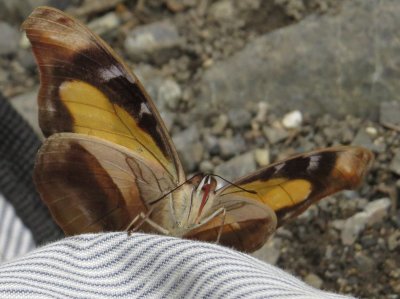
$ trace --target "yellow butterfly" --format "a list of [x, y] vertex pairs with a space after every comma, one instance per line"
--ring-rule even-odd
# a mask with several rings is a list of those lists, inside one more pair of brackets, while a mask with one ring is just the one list
[[38, 153], [34, 174], [34, 180], [43, 200], [49, 208], [55, 220], [68, 235], [90, 232], [128, 230], [138, 230], [207, 241], [212, 241], [244, 251], [252, 252], [263, 245], [276, 228], [305, 210], [308, 206], [326, 196], [343, 189], [357, 187], [373, 159], [371, 152], [360, 147], [341, 147], [329, 148], [304, 154], [273, 164], [218, 189], [216, 177], [212, 175], [199, 175], [187, 180], [177, 153], [157, 110], [141, 84], [109, 46], [81, 23], [57, 9], [46, 7], [39, 7], [28, 17], [23, 26], [31, 43], [40, 70], [41, 86], [38, 98], [40, 127], [47, 139]]

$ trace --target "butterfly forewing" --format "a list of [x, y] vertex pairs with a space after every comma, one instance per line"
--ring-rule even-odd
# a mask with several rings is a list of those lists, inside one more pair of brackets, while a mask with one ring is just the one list
[[40, 71], [41, 83], [38, 100], [39, 104], [39, 121], [42, 130], [46, 137], [58, 132], [73, 132], [95, 136], [126, 147], [142, 155], [145, 159], [155, 161], [161, 164], [176, 183], [183, 182], [185, 177], [175, 149], [160, 117], [155, 107], [138, 80], [129, 70], [110, 47], [78, 21], [56, 9], [45, 7], [38, 7], [28, 18], [23, 25], [31, 44]]
[[[368, 170], [373, 159], [372, 153], [365, 149], [358, 147], [338, 147], [334, 148], [328, 148], [295, 156], [286, 160], [278, 162], [240, 179], [234, 184], [220, 190], [218, 195], [223, 197], [238, 194], [242, 196], [256, 200], [270, 207], [277, 214], [278, 226], [282, 225], [286, 221], [296, 216], [302, 212], [313, 203], [327, 196], [339, 191], [346, 189], [354, 189], [359, 185], [367, 170]], [[242, 191], [242, 189], [255, 191], [254, 193]]]

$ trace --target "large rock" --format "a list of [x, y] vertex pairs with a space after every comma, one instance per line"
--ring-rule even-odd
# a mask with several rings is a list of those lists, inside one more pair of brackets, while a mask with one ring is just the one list
[[0, 55], [8, 55], [12, 54], [17, 51], [18, 47], [18, 43], [20, 38], [20, 35], [17, 29], [14, 28], [7, 23], [3, 22], [0, 22]]
[[137, 62], [145, 61], [160, 64], [167, 62], [170, 59], [178, 56], [180, 52], [181, 39], [175, 25], [168, 21], [160, 21], [138, 27], [128, 34], [125, 41], [124, 46], [127, 53], [131, 59]]
[[281, 113], [296, 109], [313, 114], [330, 113], [340, 116], [348, 114], [378, 118], [380, 101], [400, 100], [400, 70], [395, 66], [400, 64], [400, 43], [398, 43], [398, 29], [400, 25], [400, 2], [391, 0], [355, 0], [344, 2], [339, 12], [334, 15], [312, 16], [295, 25], [286, 27], [260, 37], [251, 42], [240, 52], [223, 62], [217, 63], [205, 71], [201, 85], [199, 105], [205, 110], [237, 107], [243, 108], [244, 103], [266, 101], [270, 104], [271, 109]]

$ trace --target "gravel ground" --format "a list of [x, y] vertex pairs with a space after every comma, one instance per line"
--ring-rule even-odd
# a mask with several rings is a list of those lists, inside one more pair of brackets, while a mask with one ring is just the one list
[[[386, 74], [384, 84], [376, 84], [364, 95], [362, 89], [366, 82], [358, 80], [342, 82], [343, 92], [351, 91], [350, 105], [327, 112], [325, 108], [331, 102], [323, 93], [311, 104], [307, 104], [309, 90], [317, 89], [314, 84], [296, 89], [296, 94], [304, 109], [277, 108], [272, 104], [277, 93], [263, 95], [264, 100], [260, 100], [250, 92], [269, 84], [278, 84], [289, 87], [295, 79], [278, 76], [285, 71], [277, 69], [274, 83], [246, 73], [235, 93], [243, 96], [238, 104], [228, 96], [220, 100], [225, 102], [220, 108], [207, 104], [217, 101], [211, 92], [202, 90], [205, 82], [215, 90], [221, 90], [222, 86], [209, 74], [218, 70], [230, 78], [227, 66], [252, 65], [252, 57], [247, 56], [249, 45], [255, 45], [260, 38], [270, 38], [300, 28], [309, 22], [317, 23], [331, 20], [350, 12], [349, 1], [317, 0], [279, 0], [209, 1], [205, 0], [121, 1], [40, 1], [50, 5], [54, 3], [84, 21], [116, 49], [140, 77], [159, 108], [189, 174], [200, 171], [217, 173], [231, 179], [250, 172], [261, 166], [298, 152], [340, 144], [355, 144], [365, 146], [374, 152], [376, 160], [366, 181], [357, 191], [347, 191], [324, 200], [310, 209], [295, 221], [278, 230], [274, 238], [254, 255], [278, 266], [302, 278], [307, 282], [319, 288], [341, 292], [367, 298], [400, 298], [400, 213], [399, 206], [400, 174], [400, 101], [394, 95], [378, 88], [390, 84], [397, 88], [390, 75], [396, 76], [397, 53], [390, 53], [391, 69], [382, 62], [382, 68], [375, 68], [372, 74]], [[34, 5], [32, 1], [0, 1], [0, 75], [0, 90], [38, 131], [34, 100], [38, 86], [36, 67], [27, 42], [17, 27]], [[394, 10], [400, 6], [392, 1], [372, 1], [366, 3]], [[365, 72], [361, 58], [356, 66], [350, 65], [358, 74]], [[343, 77], [330, 78], [327, 73], [327, 86], [335, 84]], [[299, 72], [298, 76], [314, 82], [315, 76]], [[308, 52], [308, 56], [317, 59], [320, 51]], [[276, 58], [272, 55], [264, 58], [274, 63]], [[269, 44], [260, 50], [270, 53]], [[364, 110], [358, 108], [365, 96]], [[327, 70], [331, 61], [324, 58]], [[236, 73], [244, 73], [244, 69], [237, 68]], [[148, 43], [150, 35], [156, 40]], [[384, 26], [386, 19], [382, 19], [380, 25]], [[310, 65], [311, 61], [301, 62]]]

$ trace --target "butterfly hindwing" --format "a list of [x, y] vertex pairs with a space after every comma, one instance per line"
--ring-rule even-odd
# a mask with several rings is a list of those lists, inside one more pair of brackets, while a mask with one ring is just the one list
[[46, 137], [59, 132], [72, 132], [95, 136], [126, 147], [139, 154], [145, 159], [155, 161], [160, 164], [167, 170], [168, 174], [176, 183], [184, 181], [185, 177], [175, 149], [163, 123], [154, 105], [138, 80], [129, 70], [108, 45], [78, 21], [56, 9], [47, 7], [40, 7], [35, 9], [22, 26], [25, 30], [30, 41], [40, 71], [41, 83], [38, 100], [39, 106], [39, 120], [41, 128]]
[[[37, 188], [42, 198], [47, 204], [54, 218], [67, 235], [89, 232], [124, 230], [139, 213], [146, 213], [150, 206], [147, 201], [156, 199], [163, 195], [164, 189], [170, 190], [174, 186], [172, 181], [168, 181], [164, 169], [155, 163], [151, 164], [123, 147], [95, 137], [79, 134], [67, 133], [53, 134], [44, 143], [37, 156], [34, 177]], [[159, 185], [162, 177], [164, 185]], [[147, 180], [142, 180], [144, 175]]]
[[214, 212], [224, 209], [224, 212], [221, 212], [203, 225], [191, 231], [185, 237], [187, 238], [213, 242], [217, 240], [219, 244], [237, 249], [241, 251], [251, 252], [262, 246], [275, 230], [277, 225], [277, 221], [275, 213], [269, 207], [264, 205], [259, 202], [240, 195], [235, 195], [227, 197], [217, 197], [211, 212]]

